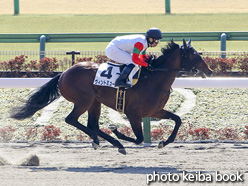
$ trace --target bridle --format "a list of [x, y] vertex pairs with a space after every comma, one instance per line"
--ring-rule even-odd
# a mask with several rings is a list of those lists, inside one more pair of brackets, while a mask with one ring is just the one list
[[[186, 46], [182, 46], [178, 49], [180, 50], [180, 54], [181, 68], [177, 69], [169, 68], [155, 68], [151, 71], [149, 72], [157, 71], [166, 72], [173, 71], [177, 71], [177, 72], [181, 71], [192, 72], [196, 75], [199, 73], [200, 74], [202, 78], [206, 78], [206, 77], [205, 73], [197, 69], [198, 66], [202, 59], [200, 55], [193, 47], [189, 46], [185, 47]], [[189, 53], [192, 49], [195, 56], [193, 60], [190, 59], [189, 54]], [[153, 73], [151, 73], [153, 81], [157, 82], [156, 81], [156, 80]], [[171, 92], [171, 89], [170, 91], [165, 92], [168, 94], [172, 93]]]
[[[198, 59], [202, 57], [193, 49], [193, 47], [188, 47], [186, 50], [182, 45], [180, 49], [180, 54], [181, 64], [182, 68], [175, 69], [171, 68], [155, 68], [151, 71], [188, 71], [193, 72], [195, 73], [200, 62], [202, 62]], [[197, 56], [197, 57], [192, 60], [190, 60], [189, 55], [190, 54], [188, 54], [190, 50], [194, 50], [195, 53], [196, 52]]]
[[[155, 71], [166, 72], [174, 71], [181, 72], [179, 71], [193, 72], [195, 75], [200, 74], [202, 78], [206, 78], [206, 76], [204, 72], [197, 69], [197, 68], [202, 60], [201, 56], [200, 55], [189, 43], [187, 46], [184, 39], [184, 45], [183, 45], [179, 48], [180, 54], [181, 68], [176, 69], [170, 68], [153, 68], [151, 71], [150, 70], [153, 81], [156, 82], [156, 80], [153, 73], [151, 72]], [[195, 57], [192, 59], [190, 59], [189, 54], [191, 50]], [[170, 91], [165, 92], [170, 95], [171, 91]], [[156, 58], [155, 60], [151, 60], [151, 61], [156, 63]], [[147, 78], [147, 76], [144, 77]], [[160, 90], [163, 91], [165, 90]]]
[[[197, 66], [198, 68], [198, 66], [201, 61], [201, 57], [200, 55], [193, 47], [189, 46], [189, 47], [185, 49], [184, 46], [181, 46], [180, 50], [180, 54], [182, 70], [180, 71], [187, 71], [195, 73], [199, 72], [198, 71]], [[188, 54], [190, 50], [193, 50], [193, 53], [197, 54], [196, 55], [196, 57], [192, 60], [189, 59], [189, 55]]]

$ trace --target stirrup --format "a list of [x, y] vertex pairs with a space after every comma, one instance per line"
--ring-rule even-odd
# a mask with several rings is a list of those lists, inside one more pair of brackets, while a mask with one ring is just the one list
[[132, 86], [129, 84], [124, 84], [122, 85], [117, 85], [116, 87], [124, 88], [128, 88]]
[[115, 86], [118, 87], [122, 87], [126, 88], [131, 87], [131, 85], [126, 83], [125, 81], [127, 80], [122, 80], [120, 81], [115, 83]]

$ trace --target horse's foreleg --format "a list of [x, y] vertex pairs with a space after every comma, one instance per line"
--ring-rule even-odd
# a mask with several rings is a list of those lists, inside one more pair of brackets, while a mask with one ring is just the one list
[[144, 140], [144, 138], [142, 130], [142, 118], [134, 115], [135, 114], [130, 114], [132, 115], [127, 115], [127, 116], [129, 120], [133, 131], [136, 137], [134, 144], [135, 142], [135, 144], [139, 144], [143, 142]]
[[111, 130], [118, 138], [119, 139], [135, 143], [135, 139], [127, 136], [118, 131], [116, 125], [111, 124], [110, 126], [109, 124], [109, 129], [111, 129]]
[[173, 130], [173, 131], [169, 137], [166, 141], [161, 141], [158, 146], [160, 148], [161, 148], [169, 144], [170, 143], [174, 142], [175, 139], [178, 131], [181, 124], [181, 120], [179, 116], [170, 112], [165, 110], [162, 110], [158, 112], [152, 116], [153, 118], [164, 119], [173, 119], [171, 120], [175, 121], [175, 126]]
[[127, 116], [129, 120], [134, 133], [136, 137], [136, 139], [129, 137], [125, 135], [118, 131], [116, 127], [114, 125], [110, 125], [110, 127], [109, 127], [116, 136], [120, 139], [138, 144], [142, 143], [144, 139], [143, 135], [141, 121], [142, 121], [141, 117], [139, 120], [139, 117], [130, 116], [130, 118], [127, 114]]

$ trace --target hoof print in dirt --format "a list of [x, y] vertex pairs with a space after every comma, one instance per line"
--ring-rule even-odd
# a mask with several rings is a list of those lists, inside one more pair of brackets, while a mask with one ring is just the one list
[[25, 159], [21, 164], [21, 166], [39, 166], [40, 164], [40, 162], [38, 156], [34, 155], [31, 155], [31, 156]]

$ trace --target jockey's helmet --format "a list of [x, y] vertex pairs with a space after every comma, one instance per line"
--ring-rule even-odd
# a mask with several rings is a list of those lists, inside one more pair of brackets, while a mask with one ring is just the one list
[[[146, 33], [146, 38], [149, 44], [153, 44], [154, 42], [158, 43], [161, 38], [162, 40], [162, 35], [161, 31], [157, 28], [153, 27], [154, 28], [150, 28]], [[152, 38], [153, 40], [153, 42], [151, 42], [150, 43], [149, 38]]]

